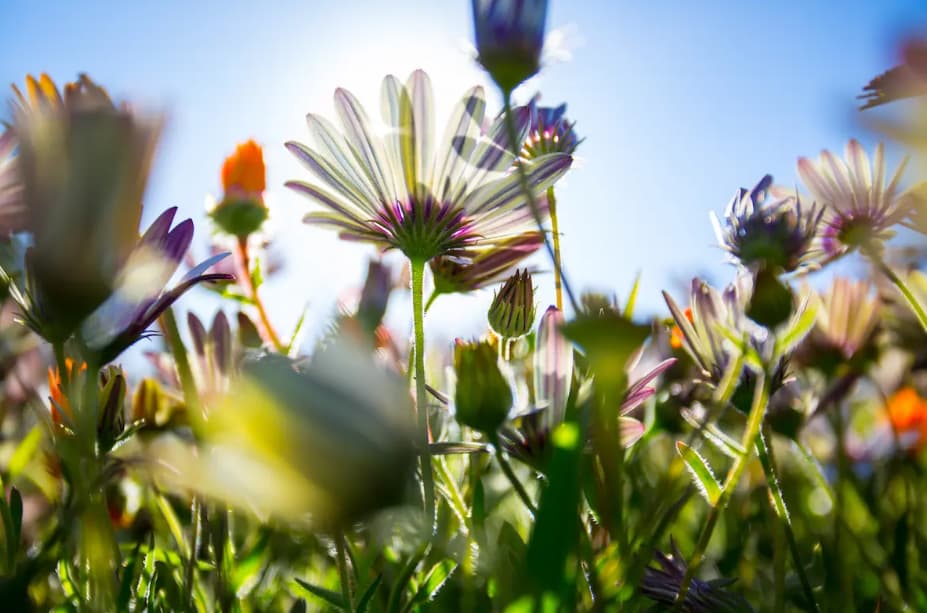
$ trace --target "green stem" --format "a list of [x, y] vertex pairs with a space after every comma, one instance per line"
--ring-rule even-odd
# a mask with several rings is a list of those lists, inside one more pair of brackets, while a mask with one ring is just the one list
[[533, 217], [542, 235], [546, 249], [562, 281], [562, 285], [575, 312], [579, 312], [578, 304], [567, 279], [563, 274], [551, 242], [548, 237], [534, 191], [530, 187], [524, 164], [517, 160], [520, 148], [520, 143], [511, 106], [511, 92], [503, 92], [504, 102], [504, 116], [508, 139], [513, 153], [516, 157], [515, 169], [518, 174], [521, 188], [525, 195]]
[[761, 432], [756, 441], [756, 449], [766, 477], [771, 500], [775, 511], [784, 529], [794, 567], [800, 581], [806, 599], [814, 611], [820, 610], [815, 599], [814, 594], [799, 553], [797, 541], [791, 526], [788, 510], [777, 478], [772, 446], [768, 444], [765, 434]]
[[354, 603], [352, 585], [347, 563], [345, 536], [342, 531], [338, 531], [335, 536], [335, 543], [342, 596], [348, 610], [353, 611], [355, 607]]
[[501, 469], [532, 516], [536, 516], [537, 510], [529, 495], [515, 474], [511, 466], [505, 457], [497, 439], [493, 443], [496, 458]]
[[190, 549], [190, 554], [185, 571], [182, 602], [192, 611], [196, 610], [193, 598], [197, 553], [200, 547], [202, 520], [201, 503], [198, 497], [194, 496], [192, 501], [191, 512], [191, 518], [193, 522]]
[[430, 434], [426, 388], [424, 355], [425, 349], [423, 295], [423, 285], [425, 261], [418, 259], [410, 260], [412, 290], [414, 341], [414, 375], [416, 387], [416, 403], [420, 436], [420, 456], [424, 495], [424, 506], [431, 530], [435, 530], [436, 510], [435, 492], [430, 449]]
[[561, 270], [562, 266], [560, 243], [560, 236], [554, 187], [550, 186], [547, 191], [547, 199], [549, 207], [549, 212], [551, 220], [553, 241], [555, 286], [556, 305], [559, 311], [563, 311], [562, 286]]
[[194, 423], [199, 423], [204, 417], [203, 410], [199, 397], [186, 349], [182, 341], [174, 313], [172, 308], [167, 308], [161, 316], [161, 325], [166, 337], [168, 347], [174, 359], [181, 385], [185, 402], [189, 413], [194, 419]]
[[889, 267], [879, 255], [871, 251], [867, 251], [866, 254], [870, 260], [895, 286], [902, 294], [910, 307], [916, 316], [923, 329], [927, 332], [927, 312], [922, 304], [910, 289], [904, 280], [899, 277], [897, 273]]
[[701, 563], [715, 527], [720, 516], [726, 508], [746, 466], [759, 433], [768, 403], [770, 392], [770, 379], [764, 371], [757, 376], [753, 400], [742, 440], [742, 446], [747, 451], [737, 457], [727, 474], [719, 500], [711, 509], [704, 527], [691, 557], [677, 595], [674, 610], [682, 610], [692, 580]]

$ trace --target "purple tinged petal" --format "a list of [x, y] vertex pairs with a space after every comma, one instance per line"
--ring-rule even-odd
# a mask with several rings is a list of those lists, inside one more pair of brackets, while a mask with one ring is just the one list
[[145, 232], [141, 239], [141, 244], [162, 244], [168, 235], [174, 218], [177, 211], [177, 207], [171, 207], [161, 213]]
[[573, 346], [559, 330], [564, 321], [563, 313], [555, 307], [550, 306], [542, 317], [538, 328], [534, 361], [534, 388], [536, 401], [540, 408], [545, 408], [544, 418], [550, 431], [563, 420], [572, 382], [573, 362]]
[[629, 447], [639, 440], [643, 435], [645, 431], [644, 424], [636, 419], [623, 416], [619, 418], [620, 440], [623, 447]]
[[188, 326], [196, 353], [201, 358], [205, 357], [206, 331], [201, 321], [193, 312], [188, 312]]
[[189, 249], [192, 242], [194, 231], [194, 225], [191, 219], [187, 219], [180, 223], [169, 232], [160, 246], [163, 253], [175, 266], [179, 264]]
[[230, 372], [232, 359], [231, 350], [231, 329], [227, 318], [224, 312], [220, 310], [215, 317], [209, 333], [212, 345], [215, 363], [220, 373], [225, 374]]
[[[190, 270], [181, 280], [181, 284], [186, 283], [193, 279], [201, 277], [206, 271], [214, 265], [230, 255], [230, 252], [224, 252], [213, 255]], [[214, 273], [222, 275], [217, 280], [227, 279], [234, 280], [234, 276], [224, 273]]]

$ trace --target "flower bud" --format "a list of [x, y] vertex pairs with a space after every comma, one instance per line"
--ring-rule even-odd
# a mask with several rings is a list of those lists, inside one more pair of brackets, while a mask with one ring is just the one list
[[532, 278], [528, 270], [518, 271], [504, 283], [500, 291], [495, 295], [488, 314], [488, 320], [491, 327], [499, 336], [508, 339], [521, 337], [529, 333], [532, 327], [536, 311], [534, 302]]
[[125, 426], [125, 413], [126, 379], [121, 367], [109, 366], [100, 373], [100, 412], [97, 425], [98, 443], [101, 453], [106, 453], [112, 448]]
[[459, 339], [455, 343], [454, 358], [454, 367], [457, 378], [454, 396], [457, 422], [491, 436], [505, 420], [513, 402], [512, 390], [500, 370], [496, 351], [489, 342], [467, 343]]
[[220, 230], [226, 234], [241, 238], [246, 237], [258, 231], [268, 216], [268, 211], [263, 199], [263, 193], [266, 187], [265, 168], [262, 149], [253, 139], [238, 145], [234, 153], [225, 160], [222, 168], [223, 198], [209, 214]]
[[547, 0], [472, 0], [476, 45], [480, 62], [500, 88], [505, 92], [509, 92], [539, 71], [541, 53], [544, 41], [547, 7]]

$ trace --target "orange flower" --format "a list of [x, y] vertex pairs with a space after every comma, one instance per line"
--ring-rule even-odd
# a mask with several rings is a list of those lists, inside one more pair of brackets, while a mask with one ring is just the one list
[[261, 193], [266, 189], [265, 168], [262, 149], [253, 139], [238, 145], [234, 153], [225, 160], [222, 169], [222, 184], [227, 198], [231, 195], [240, 197], [247, 196], [260, 198]]
[[911, 386], [906, 386], [895, 392], [888, 400], [886, 406], [889, 419], [895, 432], [901, 435], [907, 435], [916, 432], [920, 434], [915, 446], [920, 447], [927, 439], [927, 400], [923, 399]]
[[[48, 374], [48, 379], [50, 395], [51, 415], [55, 424], [62, 424], [62, 417], [58, 410], [59, 408], [66, 413], [68, 419], [74, 418], [66, 391], [64, 390], [60, 372], [58, 368], [49, 367]], [[72, 381], [75, 374], [74, 363], [71, 358], [65, 358], [65, 365], [68, 372], [68, 383]], [[87, 367], [87, 363], [81, 363], [78, 372], [86, 371]]]
[[[675, 324], [671, 330], [670, 344], [673, 349], [680, 349], [683, 345], [684, 336], [681, 329]], [[686, 308], [684, 312], [685, 317], [690, 323], [693, 322], [692, 308]]]

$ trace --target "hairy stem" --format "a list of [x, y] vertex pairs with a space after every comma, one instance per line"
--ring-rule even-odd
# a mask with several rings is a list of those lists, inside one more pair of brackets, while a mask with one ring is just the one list
[[549, 212], [551, 220], [553, 242], [555, 287], [556, 305], [559, 311], [563, 311], [562, 286], [561, 272], [562, 266], [560, 242], [560, 236], [555, 195], [553, 185], [547, 189], [547, 199], [549, 207]]
[[752, 404], [741, 443], [746, 452], [737, 457], [726, 476], [719, 500], [711, 509], [706, 522], [690, 560], [678, 592], [674, 610], [682, 610], [691, 582], [704, 558], [705, 552], [719, 518], [726, 508], [745, 468], [751, 456], [751, 451], [759, 434], [768, 403], [770, 392], [769, 378], [765, 372], [761, 372], [757, 377]]
[[495, 451], [495, 456], [500, 467], [521, 500], [533, 517], [537, 514], [537, 509], [526, 490], [517, 477], [508, 461], [505, 457], [497, 438], [493, 442], [493, 447]]
[[424, 504], [426, 516], [430, 524], [430, 529], [434, 530], [436, 515], [436, 507], [434, 481], [430, 449], [430, 432], [426, 390], [424, 354], [425, 350], [424, 328], [423, 285], [425, 260], [410, 260], [411, 275], [414, 340], [414, 376], [416, 388], [416, 404], [420, 436], [420, 457], [424, 494]]
[[247, 237], [238, 237], [238, 245], [239, 273], [249, 297], [257, 312], [261, 329], [266, 340], [270, 342], [278, 353], [286, 353], [287, 349], [272, 325], [251, 274], [250, 263], [250, 257], [248, 248]]

